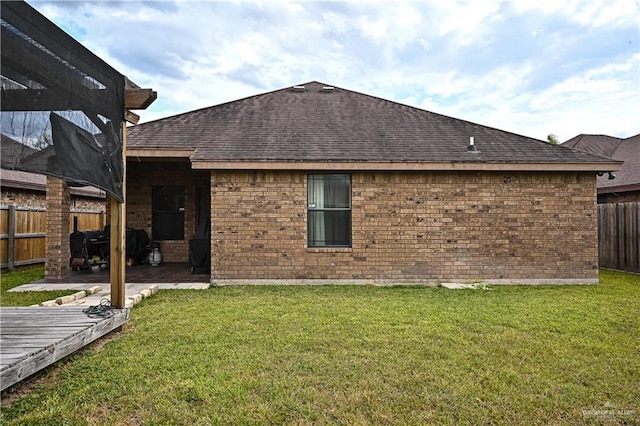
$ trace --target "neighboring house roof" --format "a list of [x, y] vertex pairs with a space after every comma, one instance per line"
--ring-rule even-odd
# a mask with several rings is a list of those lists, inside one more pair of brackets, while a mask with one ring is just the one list
[[36, 150], [21, 143], [3, 134], [0, 134], [0, 153], [1, 157], [0, 160], [3, 167], [8, 167], [13, 168], [20, 157], [32, 154], [36, 152]]
[[[10, 188], [46, 192], [47, 184], [47, 177], [44, 175], [37, 174], [14, 170], [0, 169], [0, 186], [3, 188]], [[70, 186], [70, 195], [103, 199], [107, 198], [105, 192], [97, 188], [89, 186], [78, 186], [80, 187]]]
[[581, 151], [606, 156], [616, 160], [624, 161], [622, 168], [615, 173], [616, 178], [611, 180], [607, 175], [598, 178], [597, 183], [599, 193], [621, 192], [634, 191], [640, 191], [640, 134], [625, 139], [604, 135], [591, 135], [581, 134], [563, 143], [562, 146], [566, 146]]
[[[310, 82], [170, 117], [128, 128], [127, 153], [129, 157], [189, 157], [194, 168], [311, 168], [344, 167], [370, 169], [395, 167], [399, 169], [428, 170], [464, 169], [503, 170], [518, 164], [529, 165], [528, 170], [615, 170], [620, 166], [609, 159], [549, 144], [542, 141], [416, 108], [364, 94], [316, 82]], [[467, 149], [471, 136], [479, 153], [470, 153]]]

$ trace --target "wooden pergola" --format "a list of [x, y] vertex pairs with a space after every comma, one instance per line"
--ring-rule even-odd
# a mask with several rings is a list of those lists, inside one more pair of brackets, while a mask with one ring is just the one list
[[[122, 193], [108, 193], [110, 216], [110, 265], [111, 305], [116, 308], [124, 308], [125, 259], [126, 122], [136, 124], [140, 118], [130, 110], [144, 110], [156, 100], [157, 94], [154, 90], [140, 87], [118, 72], [26, 3], [20, 2], [1, 2], [1, 67], [2, 83], [1, 112], [24, 112], [81, 111], [99, 128], [106, 123], [117, 123], [122, 147], [122, 179], [118, 183]], [[68, 235], [63, 235], [60, 241], [68, 241]]]
[[[126, 262], [125, 258], [126, 214], [126, 202], [120, 202], [114, 196], [109, 196], [110, 222], [110, 269], [111, 305], [117, 308], [125, 308], [125, 268]], [[130, 110], [144, 110], [157, 99], [157, 93], [151, 89], [143, 89], [125, 77], [125, 100], [124, 105], [125, 121], [136, 125], [140, 117]], [[123, 166], [123, 198], [126, 194], [126, 122], [122, 124], [123, 139], [122, 156]]]

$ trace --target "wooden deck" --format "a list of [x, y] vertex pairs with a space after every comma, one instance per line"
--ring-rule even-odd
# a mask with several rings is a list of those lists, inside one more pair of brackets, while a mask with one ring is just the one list
[[57, 307], [0, 307], [0, 390], [4, 390], [46, 367], [78, 350], [127, 322], [130, 317], [130, 309], [113, 310], [114, 315], [108, 318], [91, 318], [81, 311], [87, 307], [79, 306]]

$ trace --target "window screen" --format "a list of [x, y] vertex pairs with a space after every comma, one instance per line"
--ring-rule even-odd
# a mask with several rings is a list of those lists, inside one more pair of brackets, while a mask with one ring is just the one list
[[322, 175], [308, 175], [308, 247], [351, 247], [351, 176], [347, 174], [324, 174]]

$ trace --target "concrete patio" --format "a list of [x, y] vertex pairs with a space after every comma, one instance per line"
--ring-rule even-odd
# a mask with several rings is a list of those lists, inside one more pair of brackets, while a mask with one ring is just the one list
[[[177, 263], [166, 263], [153, 267], [147, 264], [138, 266], [130, 266], [126, 267], [125, 300], [132, 298], [154, 287], [158, 290], [177, 289], [193, 289], [200, 290], [210, 288], [210, 278], [208, 274], [191, 274], [189, 264]], [[96, 266], [90, 270], [80, 271], [72, 271], [68, 277], [63, 279], [44, 279], [36, 281], [13, 288], [10, 292], [58, 290], [68, 290], [85, 291], [98, 286], [102, 289], [98, 292], [64, 304], [70, 304], [90, 306], [99, 304], [101, 299], [110, 297], [109, 269], [105, 268], [100, 268]]]

